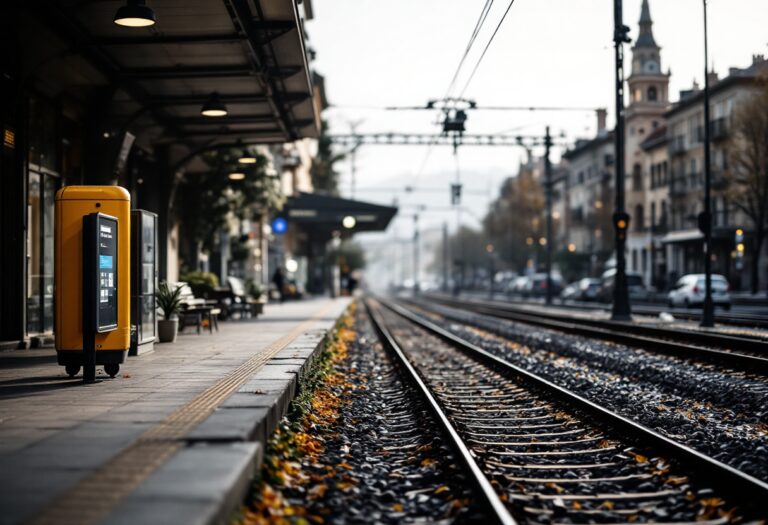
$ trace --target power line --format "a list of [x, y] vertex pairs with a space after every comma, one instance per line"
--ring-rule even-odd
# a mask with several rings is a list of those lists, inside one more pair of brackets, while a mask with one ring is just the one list
[[486, 20], [492, 6], [494, 0], [486, 0], [473, 30], [472, 34], [466, 47], [463, 55], [458, 65], [451, 81], [442, 100], [446, 100], [449, 96], [457, 80], [463, 65], [480, 31]]
[[510, 10], [515, 1], [516, 0], [510, 0], [508, 6], [496, 27], [474, 67], [468, 79], [458, 97], [458, 98], [462, 98], [472, 80], [484, 57]]
[[[454, 87], [464, 63], [480, 31], [486, 20], [494, 1], [495, 0], [486, 0], [486, 1], [477, 20], [462, 57], [460, 60], [452, 79], [446, 90], [443, 100], [447, 99]], [[414, 177], [414, 181], [418, 181], [425, 169], [436, 141], [432, 141], [428, 146], [419, 168]]]

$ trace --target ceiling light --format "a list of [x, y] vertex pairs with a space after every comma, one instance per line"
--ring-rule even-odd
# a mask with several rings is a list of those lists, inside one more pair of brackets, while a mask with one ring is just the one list
[[245, 179], [245, 173], [239, 172], [233, 172], [228, 175], [229, 180], [237, 181]]
[[238, 162], [242, 164], [255, 164], [257, 160], [256, 157], [252, 156], [248, 153], [244, 153], [239, 159], [238, 157]]
[[113, 20], [115, 24], [127, 27], [146, 27], [154, 25], [156, 21], [154, 10], [147, 6], [145, 0], [127, 0], [126, 5], [119, 8]]
[[208, 117], [222, 117], [227, 115], [227, 110], [218, 93], [213, 91], [201, 109], [201, 115]]
[[343, 219], [342, 224], [345, 228], [350, 229], [354, 228], [356, 224], [356, 220], [355, 217], [351, 216], [345, 216]]

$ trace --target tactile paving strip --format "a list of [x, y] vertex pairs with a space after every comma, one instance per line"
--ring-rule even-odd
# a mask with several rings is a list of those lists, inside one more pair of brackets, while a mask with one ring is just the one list
[[192, 401], [176, 410], [161, 422], [144, 432], [129, 446], [55, 499], [28, 523], [35, 525], [66, 524], [88, 525], [97, 523], [106, 517], [128, 495], [184, 445], [183, 439], [191, 429], [203, 421], [228, 397], [232, 394], [268, 361], [326, 314], [334, 305], [330, 304], [288, 333], [268, 346], [216, 383], [197, 396]]

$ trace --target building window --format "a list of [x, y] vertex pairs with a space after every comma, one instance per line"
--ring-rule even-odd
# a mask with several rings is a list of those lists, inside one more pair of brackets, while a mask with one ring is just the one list
[[635, 208], [635, 231], [639, 232], [643, 231], [644, 225], [644, 209], [642, 205], [638, 204]]
[[639, 163], [635, 163], [633, 167], [633, 190], [637, 191], [642, 190], [642, 168]]
[[[658, 100], [658, 94], [656, 86], [652, 86], [648, 88], [647, 95], [648, 100], [653, 102]], [[654, 128], [656, 123], [654, 121]]]

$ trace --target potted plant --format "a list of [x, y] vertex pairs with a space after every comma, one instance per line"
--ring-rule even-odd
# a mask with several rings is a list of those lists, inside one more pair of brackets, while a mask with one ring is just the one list
[[264, 304], [266, 303], [266, 299], [265, 290], [263, 286], [252, 279], [249, 279], [246, 283], [248, 294], [252, 297], [255, 302], [251, 305], [252, 314], [257, 316], [263, 313]]
[[177, 315], [181, 308], [181, 294], [182, 290], [181, 286], [171, 287], [164, 281], [159, 284], [158, 292], [156, 296], [156, 303], [162, 314], [163, 319], [158, 321], [158, 332], [159, 342], [175, 342], [178, 329], [178, 319]]

